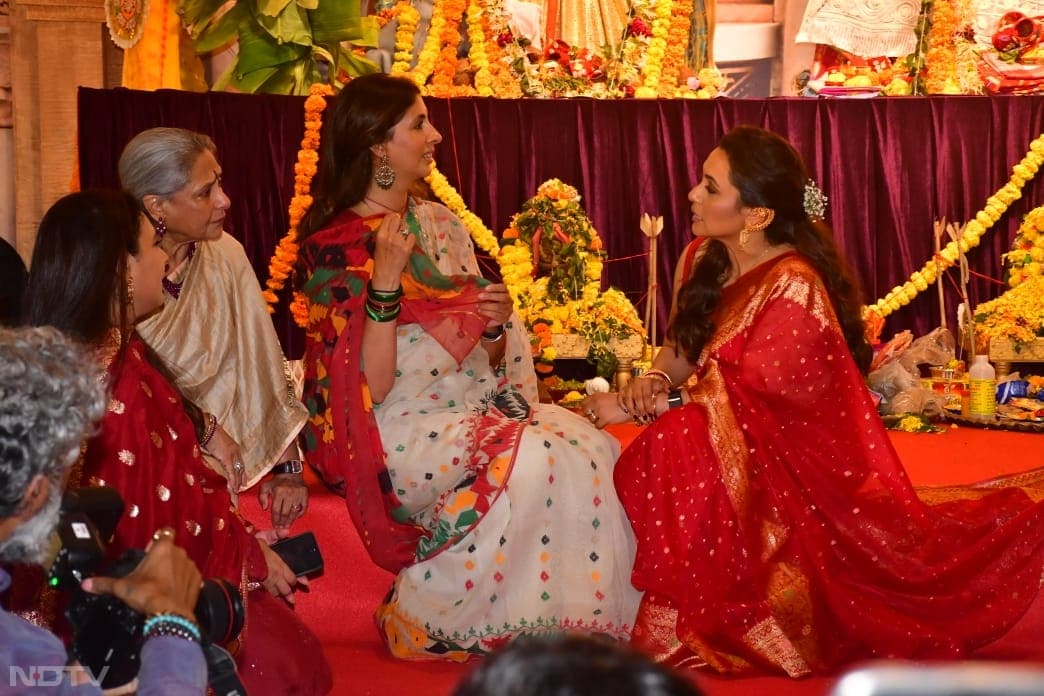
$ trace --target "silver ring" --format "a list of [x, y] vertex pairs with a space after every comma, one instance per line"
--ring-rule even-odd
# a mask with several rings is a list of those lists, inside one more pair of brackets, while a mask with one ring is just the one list
[[233, 462], [232, 469], [237, 472], [242, 472], [245, 467], [242, 461], [237, 460]]

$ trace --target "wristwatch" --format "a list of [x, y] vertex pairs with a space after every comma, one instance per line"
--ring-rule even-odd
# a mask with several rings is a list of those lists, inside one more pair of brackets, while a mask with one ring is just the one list
[[272, 473], [277, 475], [284, 474], [302, 474], [304, 467], [304, 463], [300, 460], [288, 460], [272, 467]]

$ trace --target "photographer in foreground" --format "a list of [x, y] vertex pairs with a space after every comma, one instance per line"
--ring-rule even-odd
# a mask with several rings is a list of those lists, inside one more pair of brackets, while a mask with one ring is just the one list
[[[43, 564], [53, 552], [52, 540], [67, 474], [79, 453], [81, 445], [103, 415], [106, 403], [103, 382], [83, 352], [53, 328], [0, 330], [0, 562]], [[141, 564], [125, 578], [94, 577], [84, 581], [83, 588], [89, 592], [112, 594], [132, 608], [150, 617], [142, 651], [137, 694], [205, 694], [207, 673], [193, 614], [202, 576], [183, 550], [175, 546], [171, 528], [158, 529]], [[102, 693], [90, 683], [96, 677], [85, 670], [67, 669], [68, 655], [57, 637], [0, 608], [0, 691], [7, 694], [23, 688], [32, 693], [41, 693], [33, 684], [44, 685], [39, 675], [63, 674], [62, 684], [53, 686], [56, 693]], [[0, 568], [0, 593], [11, 584], [9, 575]]]

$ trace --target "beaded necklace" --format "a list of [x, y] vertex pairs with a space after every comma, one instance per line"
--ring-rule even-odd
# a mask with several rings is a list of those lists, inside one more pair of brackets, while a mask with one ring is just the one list
[[[177, 282], [170, 280], [169, 276], [162, 277], [162, 285], [167, 294], [176, 300], [179, 298], [184, 282], [184, 278]], [[187, 256], [180, 266], [183, 269], [193, 257], [196, 251], [197, 246], [197, 242], [192, 242], [189, 246]]]

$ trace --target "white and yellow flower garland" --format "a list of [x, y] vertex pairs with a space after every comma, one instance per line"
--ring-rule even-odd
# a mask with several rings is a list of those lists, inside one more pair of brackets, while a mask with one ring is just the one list
[[1029, 150], [1021, 161], [1013, 167], [1011, 179], [987, 200], [986, 204], [965, 227], [962, 237], [948, 244], [919, 270], [914, 272], [904, 284], [895, 286], [882, 298], [863, 308], [863, 316], [868, 325], [879, 324], [881, 320], [908, 303], [935, 281], [938, 275], [955, 264], [961, 254], [978, 245], [982, 235], [986, 233], [1007, 210], [1010, 205], [1021, 197], [1021, 191], [1027, 181], [1033, 179], [1044, 162], [1044, 133], [1031, 142]]

